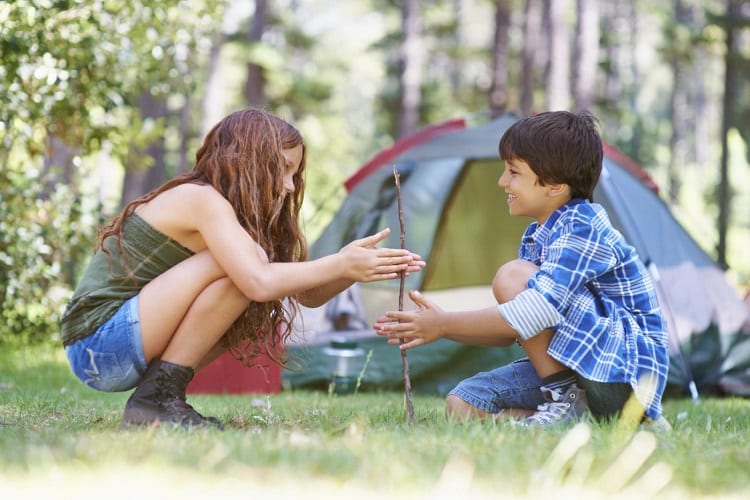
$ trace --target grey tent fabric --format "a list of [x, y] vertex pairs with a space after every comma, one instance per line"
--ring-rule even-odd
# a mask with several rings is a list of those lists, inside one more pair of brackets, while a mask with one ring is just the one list
[[[516, 256], [519, 239], [529, 219], [508, 216], [504, 192], [496, 185], [503, 168], [497, 149], [501, 134], [518, 118], [508, 114], [485, 124], [445, 133], [402, 151], [393, 161], [380, 166], [350, 185], [350, 192], [328, 226], [310, 248], [312, 258], [334, 252], [348, 242], [389, 226], [393, 230], [385, 246], [399, 246], [399, 223], [393, 172], [394, 165], [400, 174], [408, 248], [422, 255], [428, 263], [426, 270], [407, 277], [406, 289], [419, 289], [448, 309], [483, 307], [494, 303], [488, 287], [498, 266]], [[602, 176], [594, 194], [595, 201], [606, 208], [613, 223], [637, 249], [641, 258], [652, 272], [670, 329], [671, 351], [670, 383], [677, 392], [683, 392], [694, 379], [700, 391], [750, 392], [750, 339], [741, 329], [748, 316], [748, 310], [712, 259], [702, 250], [676, 220], [654, 189], [648, 175], [623, 155], [607, 145]], [[363, 386], [392, 387], [401, 381], [401, 361], [397, 350], [366, 328], [353, 331], [332, 331], [316, 327], [313, 311], [307, 311], [306, 326], [299, 326], [302, 340], [289, 350], [299, 369], [284, 372], [287, 385], [302, 386], [326, 382], [325, 360], [317, 349], [333, 336], [354, 336], [370, 351], [370, 361], [362, 376]], [[442, 392], [472, 372], [490, 368], [523, 355], [516, 349], [470, 348], [442, 340], [408, 353], [419, 360], [411, 364], [415, 391]], [[360, 285], [366, 324], [371, 322], [386, 310], [397, 307], [398, 281]]]

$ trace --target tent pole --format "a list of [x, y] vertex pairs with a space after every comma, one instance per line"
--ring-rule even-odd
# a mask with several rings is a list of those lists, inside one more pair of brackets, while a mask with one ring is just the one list
[[[687, 373], [688, 379], [688, 387], [693, 403], [697, 404], [701, 401], [694, 378], [689, 364], [685, 358], [680, 341], [676, 336], [676, 332], [672, 334], [668, 332], [668, 338], [675, 346], [683, 366]], [[656, 264], [651, 260], [647, 266], [650, 274], [658, 291], [661, 296], [666, 297], [666, 296], [661, 284], [660, 275]], [[668, 300], [663, 300], [668, 318], [668, 325], [671, 324], [673, 328], [676, 328], [675, 318], [671, 307]]]

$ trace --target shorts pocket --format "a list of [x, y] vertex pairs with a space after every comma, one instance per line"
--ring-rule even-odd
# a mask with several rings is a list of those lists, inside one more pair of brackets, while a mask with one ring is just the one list
[[88, 362], [84, 366], [83, 373], [78, 376], [87, 386], [102, 391], [110, 392], [126, 390], [130, 387], [124, 387], [126, 375], [124, 371], [121, 367], [116, 355], [112, 353], [105, 353], [97, 352], [87, 347]]

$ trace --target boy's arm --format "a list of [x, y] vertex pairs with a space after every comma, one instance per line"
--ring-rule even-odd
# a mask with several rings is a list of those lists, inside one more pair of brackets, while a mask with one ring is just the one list
[[432, 342], [441, 338], [472, 345], [493, 346], [509, 346], [519, 337], [501, 315], [496, 307], [468, 311], [446, 312], [416, 291], [411, 291], [409, 296], [419, 309], [412, 311], [388, 311], [385, 316], [378, 319], [374, 327], [377, 334], [388, 337], [391, 344], [399, 344], [403, 338], [401, 348], [405, 350]]

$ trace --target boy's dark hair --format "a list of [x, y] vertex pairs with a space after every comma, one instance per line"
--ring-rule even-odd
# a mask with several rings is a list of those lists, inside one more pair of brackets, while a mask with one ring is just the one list
[[499, 155], [502, 160], [520, 159], [526, 162], [537, 176], [541, 185], [549, 183], [567, 184], [570, 188], [572, 197], [593, 200], [593, 192], [601, 174], [603, 154], [602, 144], [595, 117], [587, 111], [576, 113], [565, 111], [555, 111], [541, 113], [517, 121], [504, 133], [499, 143]]

